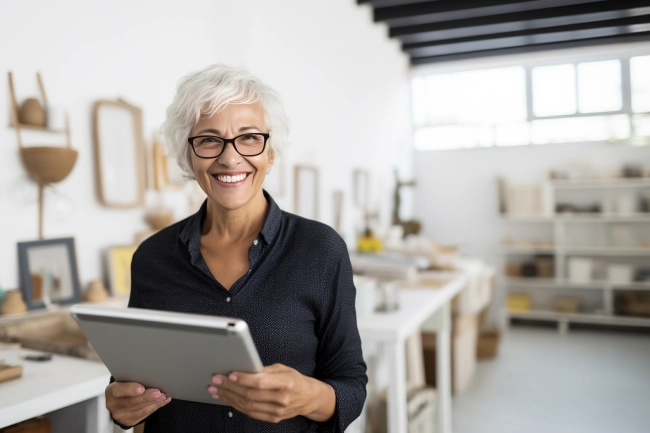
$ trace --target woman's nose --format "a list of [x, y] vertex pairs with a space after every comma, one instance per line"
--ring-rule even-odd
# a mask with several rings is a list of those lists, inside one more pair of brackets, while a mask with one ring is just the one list
[[236, 164], [236, 163], [240, 162], [242, 158], [240, 154], [236, 151], [235, 146], [233, 142], [229, 142], [224, 145], [225, 146], [221, 154], [217, 159], [219, 163], [226, 165]]

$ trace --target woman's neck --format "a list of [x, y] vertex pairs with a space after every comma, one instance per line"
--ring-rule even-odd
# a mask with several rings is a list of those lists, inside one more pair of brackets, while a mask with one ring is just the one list
[[241, 241], [255, 236], [261, 231], [268, 211], [269, 205], [261, 189], [251, 201], [241, 208], [233, 210], [224, 208], [208, 198], [207, 204], [206, 215], [202, 229], [202, 235], [211, 237], [215, 236], [219, 237], [222, 241], [231, 242]]

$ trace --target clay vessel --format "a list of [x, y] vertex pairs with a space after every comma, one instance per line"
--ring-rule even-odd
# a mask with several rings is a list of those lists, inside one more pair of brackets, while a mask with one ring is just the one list
[[27, 311], [27, 307], [22, 297], [22, 293], [18, 290], [13, 290], [5, 293], [4, 300], [0, 309], [0, 314], [6, 315], [13, 314], [18, 314], [23, 313]]
[[97, 280], [90, 283], [88, 290], [86, 294], [86, 302], [97, 303], [102, 302], [106, 300], [108, 296], [107, 292], [101, 280]]
[[27, 147], [20, 149], [22, 159], [26, 168], [30, 175], [36, 182], [44, 184], [60, 182], [68, 176], [72, 170], [77, 160], [78, 152], [70, 148], [56, 147]]
[[173, 213], [170, 211], [163, 211], [161, 212], [154, 212], [146, 215], [146, 219], [151, 228], [155, 230], [160, 230], [172, 224], [173, 222]]
[[20, 123], [30, 125], [44, 127], [46, 124], [46, 118], [45, 111], [39, 100], [34, 98], [27, 98], [23, 103], [20, 108], [19, 113], [19, 119]]

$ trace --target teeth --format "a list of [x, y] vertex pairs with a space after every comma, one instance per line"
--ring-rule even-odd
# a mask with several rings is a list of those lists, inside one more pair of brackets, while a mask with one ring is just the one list
[[218, 175], [217, 178], [220, 181], [228, 183], [238, 182], [243, 180], [245, 179], [247, 175], [245, 174], [242, 174], [233, 176], [223, 175]]

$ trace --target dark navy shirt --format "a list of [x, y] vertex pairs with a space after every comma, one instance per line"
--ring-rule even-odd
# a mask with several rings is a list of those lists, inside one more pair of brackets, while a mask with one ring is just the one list
[[213, 432], [342, 432], [361, 412], [366, 396], [366, 366], [363, 359], [355, 312], [355, 292], [350, 261], [346, 245], [337, 233], [329, 226], [282, 211], [265, 191], [269, 209], [262, 230], [249, 248], [250, 269], [228, 291], [214, 278], [200, 252], [200, 234], [206, 211], [206, 202], [196, 214], [159, 232], [142, 243], [133, 257], [130, 307], [232, 317], [246, 320], [264, 366], [279, 363], [292, 367], [304, 375], [316, 378], [332, 386], [336, 395], [336, 413], [327, 423], [319, 423], [300, 416], [274, 424], [252, 419], [230, 407], [174, 399], [145, 420], [145, 432], [190, 432], [194, 433]]

